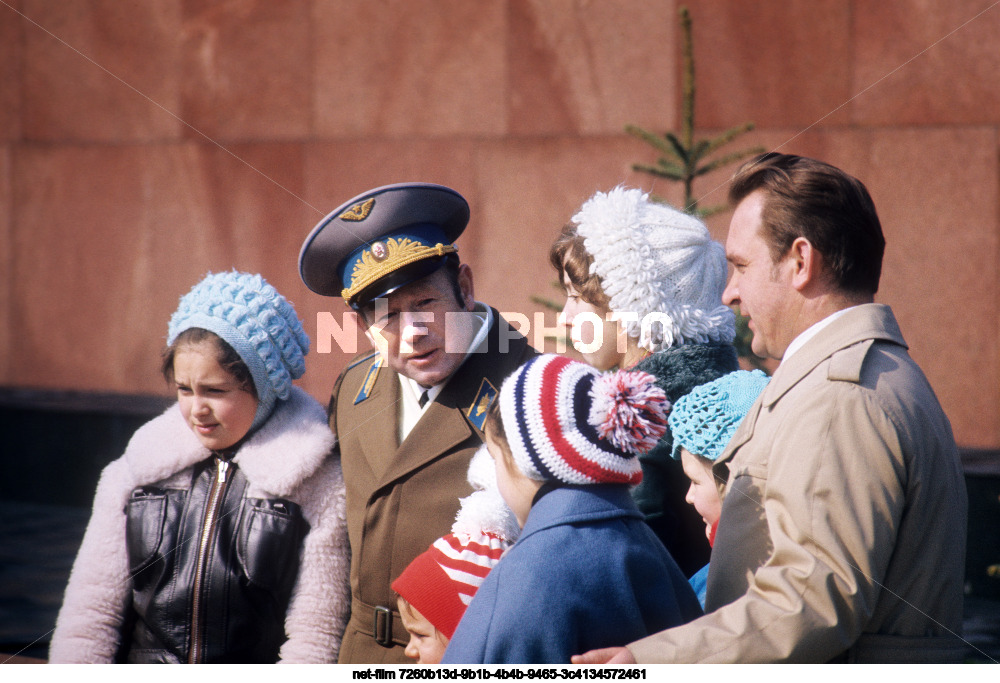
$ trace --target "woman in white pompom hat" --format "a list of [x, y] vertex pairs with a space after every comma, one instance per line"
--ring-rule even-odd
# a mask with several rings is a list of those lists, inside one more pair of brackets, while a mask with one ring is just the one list
[[[574, 346], [587, 362], [602, 371], [620, 367], [652, 373], [670, 401], [675, 401], [695, 387], [739, 369], [735, 347], [735, 315], [721, 300], [727, 274], [724, 246], [713, 240], [703, 222], [670, 206], [653, 201], [641, 190], [619, 186], [608, 192], [598, 192], [586, 201], [550, 248], [550, 259], [565, 289], [564, 323], [570, 328]], [[686, 573], [692, 574], [707, 562], [710, 549], [704, 538], [702, 521], [684, 501], [688, 482], [678, 463], [671, 458], [672, 438], [668, 431], [657, 446], [641, 458], [643, 480], [632, 495], [650, 525]]]

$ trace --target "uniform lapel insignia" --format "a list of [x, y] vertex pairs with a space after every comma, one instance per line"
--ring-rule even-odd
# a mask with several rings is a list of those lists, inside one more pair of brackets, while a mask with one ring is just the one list
[[378, 376], [380, 370], [383, 364], [383, 359], [380, 354], [379, 357], [370, 365], [366, 374], [365, 379], [354, 400], [354, 406], [368, 398], [373, 388]]
[[487, 411], [496, 397], [498, 392], [485, 376], [475, 397], [467, 412], [468, 419], [482, 432]]

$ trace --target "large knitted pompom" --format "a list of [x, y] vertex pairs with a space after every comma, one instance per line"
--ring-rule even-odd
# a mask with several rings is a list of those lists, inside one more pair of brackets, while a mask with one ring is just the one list
[[621, 451], [640, 455], [649, 451], [666, 432], [670, 404], [663, 390], [656, 385], [653, 376], [646, 372], [618, 370], [614, 372], [603, 374], [595, 380], [591, 389], [592, 403], [588, 422], [597, 430], [600, 437], [607, 440]]
[[515, 516], [503, 498], [499, 490], [494, 463], [485, 445], [481, 445], [470, 462], [467, 479], [473, 489], [473, 493], [459, 500], [460, 506], [451, 533], [472, 535], [485, 532], [511, 543], [517, 540], [520, 530]]

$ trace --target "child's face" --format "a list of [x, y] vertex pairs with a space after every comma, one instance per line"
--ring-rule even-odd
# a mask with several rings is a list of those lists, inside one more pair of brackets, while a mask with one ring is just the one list
[[404, 650], [405, 656], [413, 659], [419, 664], [439, 664], [450, 641], [415, 609], [400, 597], [397, 601], [397, 605], [404, 626], [410, 635], [410, 639]]
[[721, 501], [711, 469], [711, 461], [692, 454], [686, 449], [682, 447], [680, 451], [683, 470], [691, 481], [685, 500], [694, 507], [701, 516], [706, 525], [706, 537], [711, 538], [711, 529], [719, 519], [721, 512]]
[[209, 341], [181, 346], [175, 353], [173, 370], [180, 410], [189, 427], [204, 446], [212, 450], [222, 450], [235, 444], [247, 434], [253, 422], [258, 402], [253, 395], [241, 387], [238, 381], [219, 364], [215, 347]]
[[514, 471], [507, 463], [501, 445], [487, 436], [486, 441], [487, 448], [494, 461], [498, 488], [503, 499], [514, 513], [519, 526], [523, 529], [535, 495], [541, 486], [542, 482], [531, 479], [519, 471]]

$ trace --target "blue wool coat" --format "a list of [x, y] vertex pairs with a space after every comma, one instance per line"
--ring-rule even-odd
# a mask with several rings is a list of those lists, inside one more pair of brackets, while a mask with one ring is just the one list
[[568, 663], [571, 656], [596, 648], [623, 645], [645, 635], [686, 622], [702, 614], [691, 587], [668, 552], [644, 522], [625, 485], [560, 486], [545, 493], [534, 503], [519, 539], [487, 577], [462, 618], [441, 663]]

